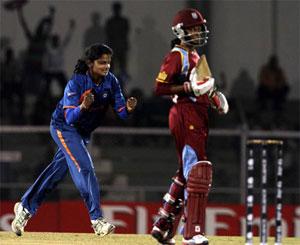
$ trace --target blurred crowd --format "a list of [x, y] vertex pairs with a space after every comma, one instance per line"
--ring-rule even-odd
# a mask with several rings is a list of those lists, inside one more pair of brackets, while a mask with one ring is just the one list
[[[19, 1], [20, 5], [6, 6], [7, 9], [17, 11], [18, 20], [27, 40], [27, 49], [18, 55], [12, 47], [11, 42], [7, 37], [1, 36], [1, 84], [0, 88], [1, 96], [1, 125], [49, 125], [51, 114], [62, 95], [64, 87], [68, 80], [64, 66], [64, 52], [71, 39], [76, 28], [76, 23], [74, 19], [69, 19], [68, 30], [63, 37], [53, 31], [56, 9], [50, 5], [48, 12], [37, 24], [35, 30], [30, 30], [23, 12], [26, 1]], [[220, 89], [225, 92], [229, 100], [231, 111], [228, 116], [221, 119], [212, 116], [211, 127], [234, 128], [238, 125], [246, 125], [253, 129], [299, 129], [299, 101], [288, 101], [288, 96], [290, 88], [283, 70], [276, 54], [272, 54], [266, 64], [262, 65], [256, 82], [251, 78], [246, 69], [241, 69], [237, 77], [229, 88], [225, 73], [221, 73], [217, 78]], [[131, 78], [127, 68], [128, 50], [130, 45], [129, 40], [130, 22], [122, 13], [122, 4], [118, 2], [112, 2], [112, 15], [102, 24], [101, 14], [97, 11], [91, 14], [91, 24], [83, 34], [82, 48], [96, 42], [106, 43], [114, 49], [114, 57], [112, 67], [113, 72], [118, 76], [121, 86], [125, 87]], [[163, 127], [167, 125], [167, 112], [171, 105], [171, 100], [167, 98], [159, 98], [154, 95], [150, 97], [145, 97], [142, 86], [127, 92], [126, 96], [134, 96], [138, 98], [139, 102], [137, 110], [126, 124], [130, 126]], [[123, 124], [111, 112], [105, 125], [116, 125]]]
[[[27, 20], [23, 13], [27, 3], [27, 0], [9, 1], [4, 3], [4, 8], [8, 11], [16, 11], [18, 20], [26, 38], [27, 42], [27, 48], [19, 54], [16, 53], [11, 44], [11, 40], [3, 35], [1, 39], [1, 124], [24, 124], [41, 125], [49, 123], [51, 113], [55, 107], [56, 104], [63, 94], [63, 90], [68, 80], [64, 66], [64, 56], [65, 50], [71, 39], [76, 28], [76, 23], [74, 19], [69, 19], [69, 27], [63, 37], [58, 34], [53, 32], [56, 10], [54, 6], [49, 6], [48, 11], [39, 21], [34, 30], [30, 30]], [[128, 78], [127, 67], [127, 57], [129, 25], [128, 19], [122, 16], [122, 4], [115, 1], [112, 5], [112, 15], [102, 26], [100, 13], [94, 11], [91, 15], [91, 23], [84, 33], [82, 45], [83, 49], [96, 42], [107, 43], [114, 51], [114, 58], [111, 69], [117, 74], [122, 86], [124, 80]]]

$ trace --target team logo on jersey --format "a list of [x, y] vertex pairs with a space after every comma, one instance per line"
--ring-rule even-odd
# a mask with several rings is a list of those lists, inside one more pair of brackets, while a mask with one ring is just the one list
[[105, 92], [102, 96], [103, 98], [107, 98], [108, 94], [106, 93]]
[[165, 81], [168, 75], [164, 70], [162, 73], [161, 71], [158, 75], [158, 79], [161, 80]]
[[193, 19], [197, 19], [198, 17], [196, 12], [192, 12], [191, 14]]
[[76, 92], [68, 92], [67, 95], [69, 97], [76, 95]]

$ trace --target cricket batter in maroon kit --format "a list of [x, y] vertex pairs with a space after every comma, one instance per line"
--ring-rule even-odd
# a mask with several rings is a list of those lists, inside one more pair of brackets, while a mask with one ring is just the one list
[[155, 83], [155, 90], [157, 95], [172, 95], [174, 104], [169, 111], [169, 127], [175, 139], [179, 163], [179, 167], [170, 187], [168, 192], [164, 197], [164, 202], [159, 211], [159, 218], [155, 221], [151, 234], [160, 244], [175, 244], [174, 236], [176, 232], [182, 213], [184, 217], [183, 244], [209, 244], [208, 239], [204, 236], [205, 228], [205, 212], [208, 195], [212, 181], [212, 163], [207, 159], [206, 148], [208, 133], [208, 108], [211, 106], [217, 110], [220, 114], [226, 114], [229, 108], [225, 96], [215, 89], [214, 78], [208, 77], [204, 78], [203, 81], [199, 81], [197, 76], [195, 67], [200, 58], [195, 48], [206, 45], [208, 32], [206, 25], [206, 21], [198, 10], [194, 9], [183, 9], [176, 14], [172, 25], [173, 32], [177, 37], [177, 44], [166, 56], [161, 67]]

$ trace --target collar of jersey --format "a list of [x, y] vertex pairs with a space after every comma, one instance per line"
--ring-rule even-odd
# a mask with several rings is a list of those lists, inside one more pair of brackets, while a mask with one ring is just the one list
[[108, 75], [104, 76], [102, 80], [99, 84], [94, 83], [91, 76], [89, 72], [87, 70], [87, 75], [89, 82], [91, 82], [92, 85], [96, 87], [100, 87], [103, 83], [104, 84]]

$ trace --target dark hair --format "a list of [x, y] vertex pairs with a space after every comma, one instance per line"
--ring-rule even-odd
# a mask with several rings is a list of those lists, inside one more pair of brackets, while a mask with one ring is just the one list
[[78, 59], [77, 63], [75, 67], [74, 72], [75, 73], [85, 74], [87, 72], [88, 68], [88, 62], [93, 62], [93, 61], [98, 59], [104, 54], [113, 55], [113, 52], [111, 48], [104, 44], [96, 43], [86, 48], [84, 54], [82, 58]]
[[52, 29], [53, 23], [53, 19], [50, 17], [44, 17], [39, 23], [36, 29], [35, 35], [39, 40], [49, 36], [50, 31], [46, 29], [44, 29], [48, 26], [50, 26]]
[[276, 54], [272, 54], [270, 57], [268, 62], [270, 67], [274, 69], [278, 68], [279, 67], [279, 63], [278, 56]]
[[178, 38], [174, 38], [176, 39], [171, 40], [170, 47], [171, 45], [171, 49], [173, 49], [175, 46], [180, 44], [181, 42], [182, 41]]
[[122, 4], [118, 1], [116, 2], [114, 2], [112, 6], [113, 6], [113, 10], [117, 12], [121, 12], [120, 11], [122, 8]]

